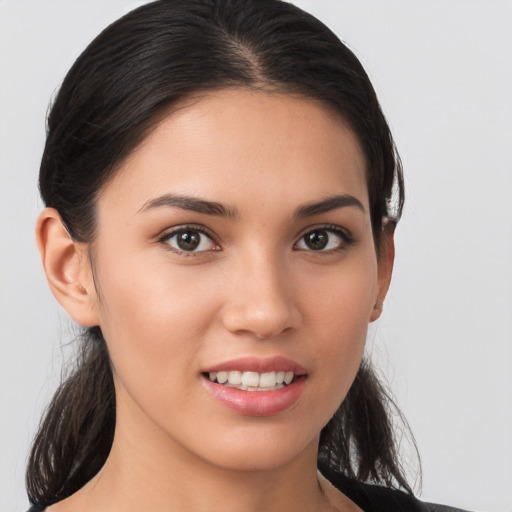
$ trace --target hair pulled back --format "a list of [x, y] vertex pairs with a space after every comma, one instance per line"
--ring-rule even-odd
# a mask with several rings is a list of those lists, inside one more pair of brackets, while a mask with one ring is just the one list
[[[301, 95], [323, 101], [340, 114], [357, 136], [366, 158], [370, 211], [374, 236], [378, 248], [385, 219], [399, 220], [403, 203], [403, 181], [401, 167], [388, 126], [368, 77], [354, 54], [321, 22], [291, 4], [278, 0], [160, 0], [138, 8], [106, 28], [78, 58], [65, 78], [48, 116], [46, 144], [40, 168], [40, 190], [45, 204], [57, 210], [71, 237], [78, 242], [93, 243], [95, 232], [95, 202], [99, 191], [113, 175], [124, 158], [137, 147], [173, 104], [194, 93], [228, 87], [244, 87]], [[42, 507], [48, 506], [74, 493], [100, 470], [110, 452], [115, 426], [115, 392], [107, 348], [99, 326], [84, 331], [76, 369], [58, 389], [42, 421], [31, 452], [27, 472], [27, 488], [30, 501]], [[352, 477], [409, 489], [398, 460], [389, 412], [390, 400], [369, 367], [363, 363], [345, 400], [321, 434], [319, 461]]]

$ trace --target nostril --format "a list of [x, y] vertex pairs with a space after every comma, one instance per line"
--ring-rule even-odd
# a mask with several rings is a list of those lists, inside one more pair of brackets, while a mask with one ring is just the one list
[[221, 311], [223, 324], [228, 331], [239, 334], [243, 333], [252, 335], [256, 340], [263, 340], [282, 335], [297, 328], [300, 323], [301, 315], [292, 294], [293, 287], [284, 285], [286, 280], [282, 274], [276, 275], [276, 271], [265, 271], [259, 269], [258, 273], [254, 271], [242, 278], [236, 279], [241, 274], [234, 272], [230, 298]]

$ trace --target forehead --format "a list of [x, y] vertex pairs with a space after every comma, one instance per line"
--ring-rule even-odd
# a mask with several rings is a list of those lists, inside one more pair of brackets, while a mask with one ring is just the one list
[[113, 179], [100, 194], [100, 202], [103, 197], [120, 198], [131, 201], [134, 208], [140, 207], [153, 196], [167, 192], [201, 196], [230, 204], [241, 199], [249, 207], [250, 200], [260, 200], [267, 205], [303, 202], [337, 193], [349, 193], [358, 197], [366, 208], [368, 203], [365, 173], [365, 160], [356, 137], [339, 116], [320, 101], [300, 96], [243, 89], [226, 89], [192, 97], [175, 106], [163, 119], [137, 149], [126, 159]]

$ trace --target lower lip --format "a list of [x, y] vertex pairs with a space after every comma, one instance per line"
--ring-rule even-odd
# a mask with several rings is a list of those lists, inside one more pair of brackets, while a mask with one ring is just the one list
[[248, 416], [272, 416], [285, 411], [293, 406], [299, 399], [305, 387], [306, 377], [301, 376], [292, 383], [280, 389], [272, 391], [246, 391], [225, 386], [211, 381], [207, 378], [203, 376], [203, 381], [206, 388], [213, 396], [217, 400], [229, 408], [240, 414]]

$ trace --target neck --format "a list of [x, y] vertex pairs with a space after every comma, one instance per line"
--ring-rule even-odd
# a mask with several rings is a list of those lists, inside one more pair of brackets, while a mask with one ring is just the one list
[[153, 512], [167, 512], [171, 510], [186, 510], [190, 512], [208, 512], [219, 510], [226, 512], [262, 512], [274, 512], [286, 510], [329, 511], [334, 510], [319, 484], [316, 467], [318, 439], [314, 439], [304, 450], [291, 460], [273, 467], [259, 468], [232, 468], [220, 467], [202, 459], [170, 439], [153, 424], [136, 425], [118, 418], [113, 446], [106, 463], [100, 472], [83, 488], [71, 497], [50, 508], [51, 512], [65, 512], [71, 510], [112, 512], [122, 510], [126, 512], [149, 510]]
[[316, 466], [316, 447], [314, 443], [295, 459], [281, 466], [267, 469], [237, 470], [233, 468], [222, 468], [201, 460], [179, 447], [170, 451], [159, 449], [150, 457], [140, 442], [127, 444], [116, 438], [108, 460], [101, 472], [88, 486], [88, 510], [122, 510], [127, 512], [145, 510], [156, 512], [174, 510], [186, 510], [192, 512], [219, 510], [226, 512], [251, 512], [293, 510], [322, 510], [321, 506], [325, 498], [318, 484]]

